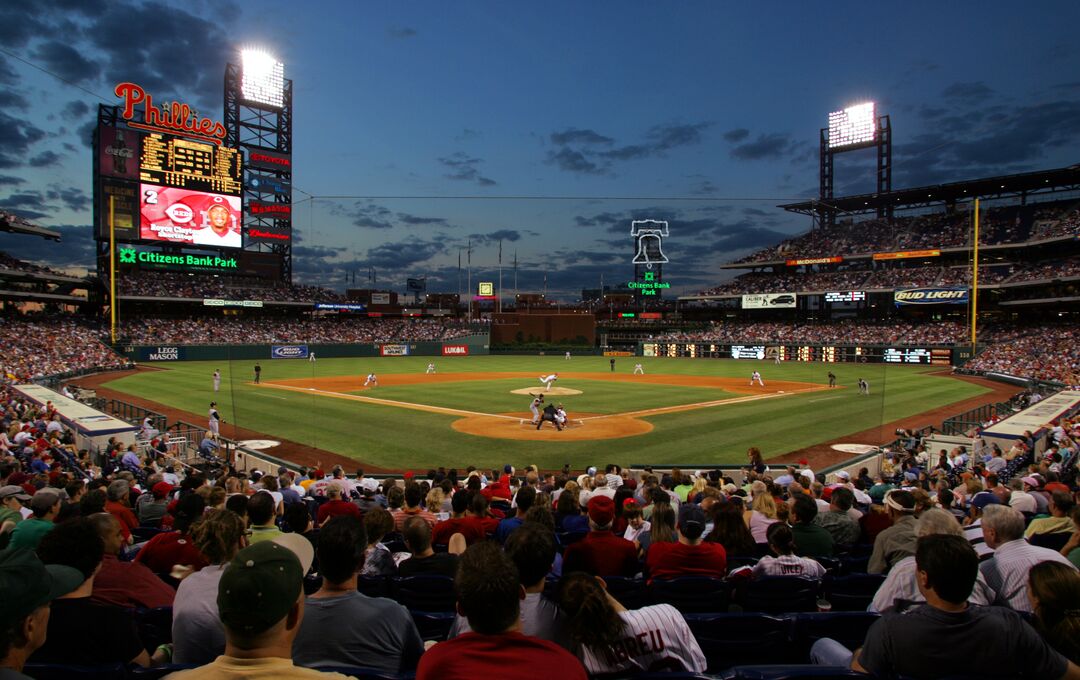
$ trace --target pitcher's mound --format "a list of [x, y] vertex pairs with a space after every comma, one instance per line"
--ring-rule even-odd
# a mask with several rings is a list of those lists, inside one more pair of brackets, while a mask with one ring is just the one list
[[520, 395], [537, 394], [541, 393], [546, 396], [562, 396], [582, 394], [582, 391], [570, 388], [556, 387], [552, 387], [549, 391], [545, 391], [541, 385], [540, 387], [524, 388], [512, 390], [511, 393]]

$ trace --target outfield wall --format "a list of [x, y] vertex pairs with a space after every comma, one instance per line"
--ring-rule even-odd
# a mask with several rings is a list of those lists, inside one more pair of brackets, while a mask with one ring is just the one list
[[490, 354], [488, 335], [471, 335], [446, 341], [318, 344], [296, 343], [268, 344], [192, 345], [121, 345], [116, 348], [130, 360], [139, 362], [160, 363], [183, 361], [215, 361], [291, 359], [296, 360], [307, 360], [312, 353], [318, 358], [383, 357], [394, 356], [465, 356]]
[[727, 343], [660, 341], [650, 341], [638, 343], [637, 355], [648, 357], [693, 358], [727, 358], [749, 360], [775, 360], [778, 353], [781, 361], [817, 362], [826, 363], [885, 363], [890, 364], [958, 366], [970, 360], [973, 356], [968, 346], [934, 345], [861, 345], [781, 344], [759, 341], [749, 341], [741, 344]]

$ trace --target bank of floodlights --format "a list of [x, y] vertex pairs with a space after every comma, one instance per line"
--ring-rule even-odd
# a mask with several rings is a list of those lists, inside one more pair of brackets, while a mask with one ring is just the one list
[[243, 49], [241, 53], [241, 94], [246, 101], [267, 106], [279, 108], [284, 105], [284, 66], [266, 51], [258, 49]]

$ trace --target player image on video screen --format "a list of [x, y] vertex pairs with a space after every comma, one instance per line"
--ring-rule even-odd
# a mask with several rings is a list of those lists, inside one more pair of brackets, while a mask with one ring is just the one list
[[182, 189], [143, 184], [141, 194], [141, 238], [145, 240], [166, 241], [189, 244], [236, 248], [241, 247], [240, 212], [240, 198]]

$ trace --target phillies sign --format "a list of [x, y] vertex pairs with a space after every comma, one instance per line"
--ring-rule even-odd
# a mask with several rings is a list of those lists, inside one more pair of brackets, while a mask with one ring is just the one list
[[[122, 115], [131, 127], [147, 130], [203, 139], [220, 146], [226, 137], [226, 130], [224, 125], [209, 118], [200, 118], [195, 110], [187, 105], [176, 102], [158, 106], [153, 103], [153, 98], [139, 85], [128, 82], [117, 84], [114, 94], [124, 100]], [[134, 121], [136, 108], [142, 104], [143, 113], [141, 122]]]

